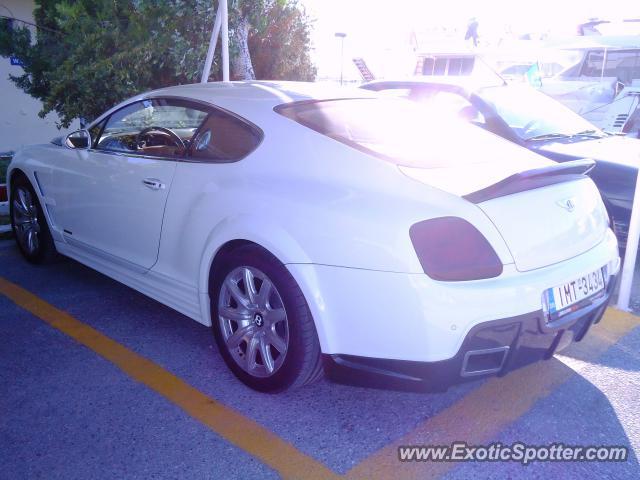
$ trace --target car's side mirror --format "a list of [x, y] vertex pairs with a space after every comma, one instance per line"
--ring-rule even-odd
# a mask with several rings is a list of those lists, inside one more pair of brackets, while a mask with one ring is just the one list
[[91, 144], [91, 137], [90, 133], [86, 130], [79, 130], [69, 134], [66, 138], [64, 143], [66, 147], [73, 149], [86, 149], [90, 148]]

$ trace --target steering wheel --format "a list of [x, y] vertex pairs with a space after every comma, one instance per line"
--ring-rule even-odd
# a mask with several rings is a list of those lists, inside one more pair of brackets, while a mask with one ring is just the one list
[[144, 129], [138, 133], [136, 137], [135, 144], [138, 149], [142, 149], [147, 145], [143, 143], [143, 137], [152, 131], [160, 132], [165, 135], [169, 137], [174, 142], [176, 146], [185, 151], [186, 147], [184, 142], [176, 133], [171, 130], [167, 128], [155, 126], [151, 126]]

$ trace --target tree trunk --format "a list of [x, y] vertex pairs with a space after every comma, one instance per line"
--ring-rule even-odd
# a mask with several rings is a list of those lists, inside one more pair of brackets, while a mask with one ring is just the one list
[[234, 29], [233, 35], [234, 37], [234, 42], [238, 50], [231, 60], [231, 65], [232, 75], [235, 79], [244, 80], [255, 80], [255, 75], [251, 60], [248, 44], [249, 24], [248, 18], [244, 15], [240, 15]]

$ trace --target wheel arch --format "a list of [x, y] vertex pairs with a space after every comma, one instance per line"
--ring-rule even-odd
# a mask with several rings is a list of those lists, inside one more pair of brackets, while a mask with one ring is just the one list
[[[30, 176], [26, 171], [19, 167], [13, 167], [7, 171], [7, 200], [11, 202], [12, 191], [16, 183], [19, 179], [23, 179], [30, 184], [34, 191], [38, 199], [42, 205], [44, 205], [40, 190], [35, 179]], [[45, 209], [45, 217], [48, 222], [47, 213]]]
[[31, 182], [33, 187], [33, 183], [29, 177], [22, 169], [18, 167], [14, 167], [7, 172], [7, 198], [10, 198], [12, 188], [18, 178], [22, 177]]
[[[272, 225], [262, 231], [258, 226], [264, 222], [256, 219], [254, 224], [241, 221], [242, 225], [252, 225], [251, 232], [239, 227], [239, 223], [227, 221], [225, 226], [219, 226], [211, 232], [209, 239], [202, 255], [198, 288], [199, 292], [202, 323], [206, 325], [212, 325], [210, 298], [210, 288], [215, 269], [221, 257], [227, 252], [245, 245], [256, 245], [263, 248], [285, 265], [295, 263], [312, 264], [311, 260], [306, 252], [298, 242], [283, 228]], [[325, 351], [327, 335], [322, 321], [323, 301], [316, 285], [309, 284], [293, 269], [287, 268], [300, 288], [310, 309], [322, 350]], [[255, 231], [263, 232], [256, 236]]]
[[253, 245], [262, 246], [254, 242], [244, 239], [234, 239], [226, 242], [217, 249], [214, 256], [211, 260], [209, 267], [207, 290], [209, 293], [217, 267], [220, 263], [220, 260], [227, 254], [238, 248], [249, 245]]
[[36, 173], [28, 164], [24, 164], [21, 166], [16, 166], [7, 171], [7, 198], [10, 199], [12, 187], [19, 178], [23, 178], [28, 182], [29, 182], [35, 193], [42, 208], [45, 219], [54, 241], [60, 241], [62, 237], [56, 228], [50, 213], [48, 206], [49, 202], [45, 196]]
[[271, 223], [260, 217], [249, 215], [243, 215], [223, 220], [210, 231], [201, 255], [198, 289], [200, 293], [208, 293], [209, 287], [210, 274], [215, 266], [214, 263], [216, 259], [230, 249], [249, 243], [257, 244], [268, 251], [284, 264], [291, 263], [311, 263], [309, 256], [305, 250], [285, 228]]

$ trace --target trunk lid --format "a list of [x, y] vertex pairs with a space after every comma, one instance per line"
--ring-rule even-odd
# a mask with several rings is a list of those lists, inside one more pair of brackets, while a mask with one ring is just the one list
[[595, 164], [589, 160], [578, 160], [573, 162], [540, 164], [531, 169], [513, 173], [513, 167], [501, 170], [495, 169], [472, 171], [467, 170], [462, 177], [453, 169], [438, 169], [437, 173], [426, 169], [399, 167], [405, 174], [424, 183], [460, 196], [477, 205], [495, 225], [505, 241], [514, 259], [518, 271], [528, 271], [557, 263], [584, 253], [602, 241], [608, 228], [608, 219], [598, 191], [593, 182], [585, 175]]
[[557, 263], [584, 253], [602, 241], [608, 227], [608, 220], [600, 199], [598, 190], [590, 179], [584, 178], [580, 180], [558, 183], [491, 199], [478, 204], [499, 230], [513, 256], [518, 271], [528, 271]]

